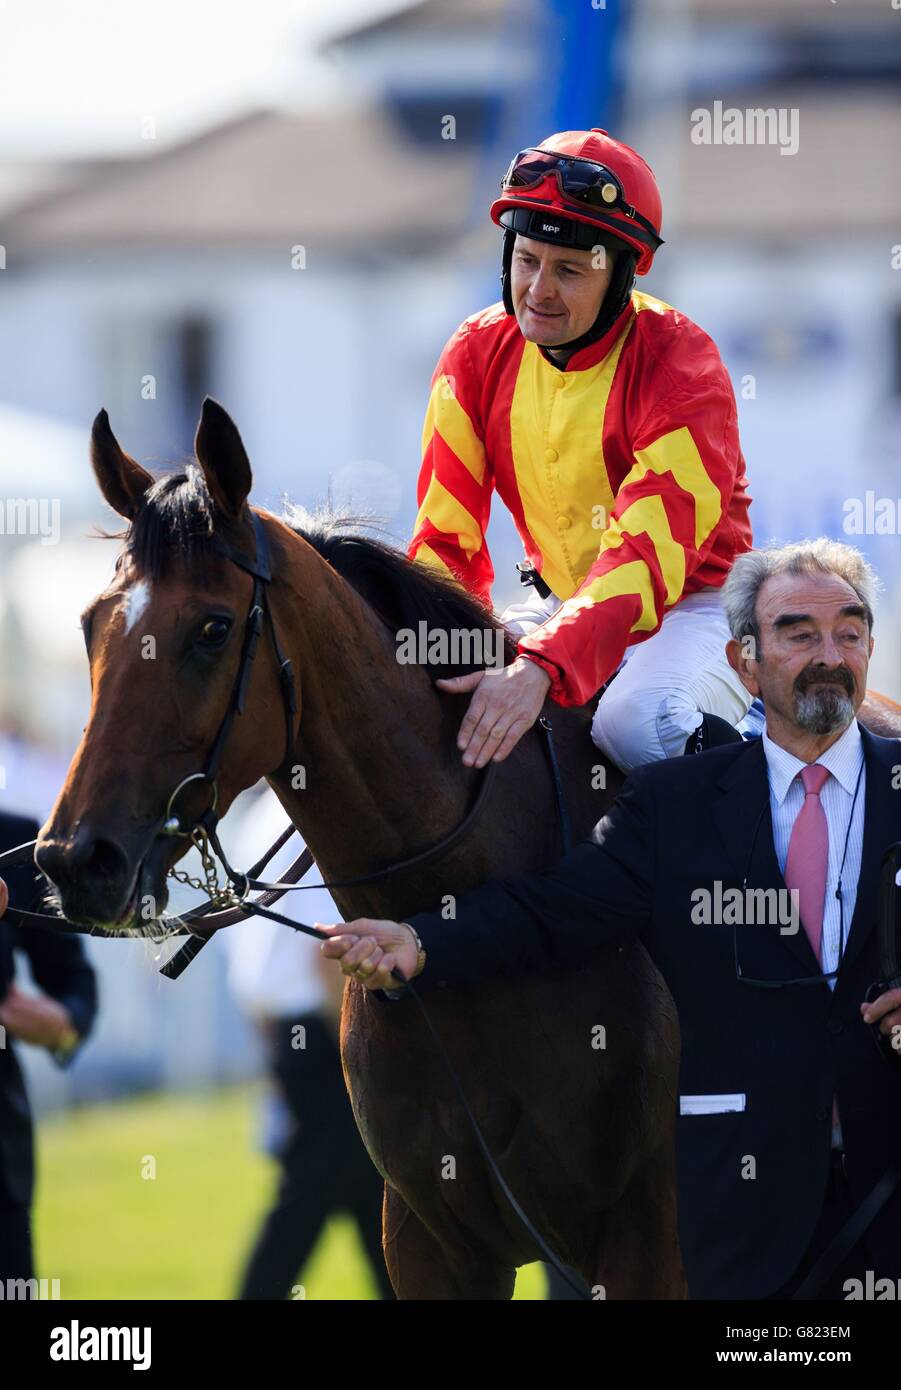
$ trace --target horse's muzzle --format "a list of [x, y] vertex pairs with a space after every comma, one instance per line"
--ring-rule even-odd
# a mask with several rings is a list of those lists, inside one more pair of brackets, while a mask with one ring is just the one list
[[135, 918], [155, 917], [164, 910], [168, 897], [165, 860], [171, 852], [171, 841], [154, 841], [130, 851], [112, 835], [95, 834], [89, 826], [82, 824], [72, 836], [53, 834], [39, 837], [35, 851], [36, 865], [57, 889], [63, 914], [70, 921], [81, 924], [119, 926], [124, 930], [137, 924]]

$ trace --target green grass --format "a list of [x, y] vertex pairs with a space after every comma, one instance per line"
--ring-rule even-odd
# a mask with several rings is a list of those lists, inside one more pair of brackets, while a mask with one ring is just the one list
[[[257, 1090], [243, 1086], [184, 1096], [161, 1095], [69, 1112], [41, 1123], [38, 1133], [38, 1186], [34, 1217], [39, 1275], [59, 1281], [63, 1299], [229, 1299], [233, 1296], [239, 1274], [274, 1187], [276, 1165], [254, 1148]], [[376, 1292], [352, 1219], [337, 1216], [330, 1221], [301, 1277], [308, 1299], [372, 1299]], [[539, 1266], [530, 1266], [518, 1275], [516, 1298], [535, 1299], [544, 1297], [544, 1276]], [[145, 1177], [153, 1161], [156, 1177]]]

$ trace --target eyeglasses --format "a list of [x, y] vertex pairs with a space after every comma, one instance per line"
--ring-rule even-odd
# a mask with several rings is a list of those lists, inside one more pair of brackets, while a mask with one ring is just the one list
[[610, 210], [617, 209], [639, 224], [646, 234], [636, 230], [635, 236], [656, 248], [663, 243], [652, 223], [627, 202], [620, 180], [607, 166], [591, 160], [564, 156], [536, 148], [529, 148], [519, 152], [512, 160], [501, 183], [501, 192], [534, 187], [553, 173], [562, 197], [574, 203]]
[[[838, 962], [835, 970], [782, 980], [760, 979], [750, 976], [743, 972], [739, 956], [738, 933], [738, 921], [733, 922], [733, 951], [736, 981], [755, 988], [776, 989], [812, 985], [821, 986], [838, 976], [844, 955], [845, 941], [845, 929], [842, 887], [842, 875], [847, 854], [851, 828], [864, 765], [861, 760], [847, 825], [842, 856], [834, 894], [839, 904], [840, 936]], [[742, 884], [742, 893], [746, 892], [749, 873], [762, 821], [770, 811], [769, 793], [755, 825]]]
[[[838, 976], [844, 953], [844, 920], [841, 881], [836, 886], [835, 895], [839, 903], [840, 931], [840, 940], [838, 964], [835, 970], [799, 977], [775, 980], [755, 978], [743, 972], [740, 961], [738, 943], [738, 922], [733, 923], [733, 949], [736, 981], [755, 988], [778, 989], [794, 986], [821, 986]], [[744, 891], [747, 880], [743, 884]]]

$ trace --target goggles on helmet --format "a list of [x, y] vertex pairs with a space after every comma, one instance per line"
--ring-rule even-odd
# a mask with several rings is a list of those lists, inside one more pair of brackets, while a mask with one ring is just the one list
[[[617, 209], [639, 224], [651, 238], [654, 250], [663, 243], [652, 223], [627, 202], [619, 179], [607, 166], [584, 158], [560, 155], [550, 151], [532, 147], [521, 151], [514, 157], [501, 182], [502, 193], [535, 187], [551, 174], [555, 176], [562, 197], [572, 203], [608, 210]], [[639, 240], [647, 240], [639, 232]]]

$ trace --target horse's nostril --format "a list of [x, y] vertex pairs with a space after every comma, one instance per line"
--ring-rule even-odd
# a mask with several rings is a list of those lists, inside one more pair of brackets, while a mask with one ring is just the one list
[[58, 885], [65, 875], [67, 859], [66, 853], [62, 845], [55, 841], [44, 841], [35, 848], [35, 862], [42, 873], [53, 883]]
[[70, 883], [75, 877], [95, 882], [102, 881], [112, 883], [128, 874], [128, 860], [123, 850], [112, 841], [101, 838], [92, 838], [78, 834], [73, 842], [46, 841], [36, 848], [35, 859], [39, 868], [58, 888]]
[[91, 844], [87, 853], [82, 856], [77, 864], [78, 871], [94, 880], [101, 878], [111, 882], [128, 874], [128, 861], [124, 852], [113, 842], [102, 839], [96, 839]]

